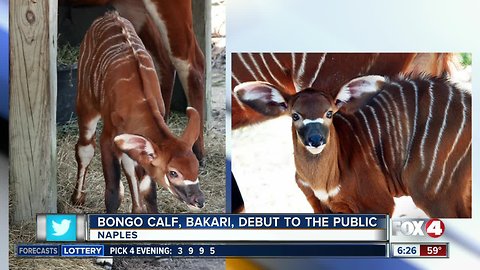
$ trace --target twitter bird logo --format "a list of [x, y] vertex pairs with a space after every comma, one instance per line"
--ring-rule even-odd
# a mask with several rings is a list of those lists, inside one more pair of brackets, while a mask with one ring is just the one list
[[52, 227], [54, 231], [53, 235], [56, 236], [61, 236], [65, 234], [68, 230], [70, 226], [71, 220], [65, 219], [63, 219], [60, 224], [56, 222], [53, 219], [52, 223]]
[[46, 241], [76, 241], [76, 215], [47, 215], [47, 230]]

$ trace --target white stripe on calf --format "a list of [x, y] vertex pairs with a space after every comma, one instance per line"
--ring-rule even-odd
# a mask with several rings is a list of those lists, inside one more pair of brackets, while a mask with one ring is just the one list
[[295, 53], [292, 52], [291, 54], [292, 66], [292, 74], [295, 73], [295, 68], [296, 64], [295, 57]]
[[382, 138], [382, 134], [380, 124], [377, 116], [375, 111], [373, 107], [369, 105], [367, 105], [373, 115], [375, 122], [377, 127], [378, 133], [379, 138], [378, 138], [383, 164], [386, 170], [389, 171], [389, 168], [385, 160], [383, 147]]
[[300, 66], [296, 74], [293, 79], [296, 81], [296, 84], [299, 85], [299, 88], [302, 89], [306, 88], [303, 83], [303, 79], [305, 71], [306, 59], [307, 54], [306, 53], [302, 53], [302, 57]]
[[297, 70], [296, 69], [296, 64], [295, 53], [291, 53], [292, 61], [292, 69], [291, 73], [292, 79], [296, 92], [300, 92], [298, 91], [302, 90], [300, 85], [298, 85], [298, 83], [296, 79], [296, 75], [295, 74], [299, 71]]
[[[377, 59], [379, 55], [379, 53], [375, 53], [374, 57], [372, 57], [372, 58], [369, 62], [364, 72], [362, 73], [364, 74], [369, 72], [372, 67], [376, 62]], [[361, 73], [357, 74], [359, 75], [363, 74]]]
[[[453, 144], [451, 148], [446, 157], [443, 165], [442, 174], [439, 180], [435, 189], [435, 193], [437, 193], [438, 192], [443, 181], [448, 161], [458, 142], [463, 132], [464, 127], [466, 122], [466, 119], [467, 109], [464, 102], [465, 100], [464, 92], [460, 90], [461, 98], [461, 102], [463, 107], [462, 114], [462, 121], [460, 125], [460, 128], [457, 133]], [[443, 117], [447, 117], [446, 115]]]
[[268, 72], [269, 72], [269, 74], [275, 81], [278, 85], [284, 87], [282, 83], [280, 83], [280, 82], [274, 75], [270, 69], [270, 66], [267, 64], [265, 59], [263, 53], [260, 53], [260, 56], [264, 66], [266, 67]]
[[241, 83], [240, 82], [239, 79], [235, 76], [233, 72], [232, 73], [232, 77], [237, 84], [237, 85]]
[[432, 109], [434, 104], [434, 100], [433, 91], [434, 82], [428, 80], [429, 84], [429, 88], [428, 89], [430, 101], [428, 114], [426, 123], [425, 124], [425, 128], [424, 133], [421, 140], [420, 147], [420, 155], [421, 159], [422, 169], [423, 170], [425, 166], [425, 150], [424, 150], [426, 138], [427, 138], [429, 129], [430, 123], [432, 119]]
[[[405, 151], [403, 141], [404, 143], [403, 132], [403, 127], [401, 120], [400, 121], [399, 109], [394, 99], [391, 94], [385, 91], [381, 92], [385, 94], [393, 105], [395, 112], [395, 120], [397, 121], [392, 121], [394, 127], [397, 132], [398, 130], [399, 137], [401, 138], [397, 141], [399, 141], [401, 145], [401, 152], [399, 153], [401, 156], [402, 159]], [[387, 104], [389, 104], [388, 101]], [[398, 125], [398, 129], [397, 127]]]
[[395, 153], [393, 149], [393, 148], [396, 143], [394, 144], [392, 138], [395, 134], [392, 132], [391, 132], [389, 120], [388, 116], [385, 109], [380, 101], [375, 98], [373, 101], [378, 105], [383, 113], [383, 115], [385, 119], [385, 123], [387, 127], [387, 131], [386, 136], [388, 137], [391, 155], [391, 160], [394, 165], [396, 162], [395, 157]]
[[327, 53], [324, 53], [319, 62], [317, 66], [317, 67], [316, 71], [314, 75], [310, 81], [308, 85], [308, 87], [312, 87], [314, 82], [315, 82], [322, 66], [325, 61]]
[[253, 78], [257, 81], [259, 81], [259, 79], [255, 74], [251, 68], [246, 62], [241, 53], [239, 53], [237, 54], [240, 60], [244, 66]]
[[458, 168], [461, 162], [464, 160], [468, 153], [471, 147], [472, 142], [470, 141], [469, 145], [468, 146], [465, 151], [465, 152], [462, 156], [457, 162], [453, 169], [452, 168], [451, 173], [450, 175], [448, 184], [450, 184], [452, 181], [453, 176], [456, 171]]
[[411, 137], [410, 136], [410, 123], [408, 115], [408, 109], [405, 96], [403, 91], [403, 87], [399, 84], [394, 82], [392, 82], [392, 84], [398, 87], [401, 97], [404, 110], [403, 110], [405, 121], [406, 119], [407, 136]]
[[371, 149], [375, 150], [375, 144], [373, 138], [373, 137], [369, 124], [367, 120], [367, 118], [362, 110], [359, 110], [359, 111], [363, 118], [365, 126], [367, 129], [369, 135], [372, 148]]
[[430, 169], [424, 185], [425, 189], [427, 187], [434, 169], [439, 149], [439, 146], [441, 142], [446, 125], [447, 121], [448, 109], [449, 109], [453, 94], [451, 87], [450, 85], [449, 87], [449, 93], [447, 105], [445, 106], [445, 110], [443, 116], [443, 122], [439, 132], [435, 146], [432, 162], [430, 166]]
[[254, 65], [255, 69], [259, 72], [258, 73], [261, 77], [263, 81], [267, 81], [266, 77], [264, 75], [261, 70], [256, 61], [250, 52], [249, 54], [248, 52], [248, 55], [250, 59]]
[[417, 125], [418, 111], [418, 88], [415, 82], [413, 81], [408, 81], [412, 86], [414, 91], [415, 97], [415, 112], [414, 116], [413, 133], [410, 137], [407, 155], [405, 161], [404, 168], [407, 166], [410, 156], [412, 149], [413, 141], [415, 137]]
[[270, 53], [270, 54], [274, 61], [281, 70], [284, 71], [285, 69], [285, 68], [276, 57], [273, 53]]

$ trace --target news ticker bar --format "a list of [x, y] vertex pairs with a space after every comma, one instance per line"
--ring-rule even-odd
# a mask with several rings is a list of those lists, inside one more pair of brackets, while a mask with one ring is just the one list
[[111, 257], [143, 257], [154, 256], [177, 257], [388, 257], [388, 244], [384, 243], [346, 243], [296, 244], [291, 243], [285, 244], [269, 244], [196, 244], [192, 245], [178, 244], [65, 244], [21, 244], [17, 245], [16, 253], [18, 257], [100, 257], [104, 256]]

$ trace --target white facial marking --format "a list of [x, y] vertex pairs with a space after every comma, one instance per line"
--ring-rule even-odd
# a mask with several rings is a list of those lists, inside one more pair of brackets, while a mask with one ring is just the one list
[[197, 185], [199, 184], [199, 180], [197, 178], [195, 181], [187, 180], [183, 180], [183, 185]]
[[308, 146], [306, 146], [306, 148], [310, 153], [311, 153], [315, 155], [320, 154], [323, 150], [326, 145], [327, 144], [324, 144], [318, 147]]
[[328, 201], [329, 198], [332, 198], [336, 196], [340, 191], [341, 186], [339, 185], [329, 191], [328, 192], [322, 189], [318, 190], [314, 190], [315, 195], [320, 201], [324, 202]]
[[316, 119], [307, 119], [303, 120], [303, 124], [306, 125], [312, 123], [318, 123], [322, 124], [324, 123], [324, 119], [322, 118], [318, 118]]

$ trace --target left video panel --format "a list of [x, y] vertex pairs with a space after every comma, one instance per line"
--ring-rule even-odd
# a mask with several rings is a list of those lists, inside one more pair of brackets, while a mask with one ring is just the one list
[[[35, 215], [47, 212], [72, 214], [115, 212], [122, 213], [141, 213], [154, 212], [179, 214], [194, 211], [205, 213], [225, 213], [225, 104], [224, 1], [177, 1], [170, 3], [151, 1], [152, 6], [143, 6], [142, 1], [111, 1], [110, 5], [99, 7], [100, 1], [59, 1], [57, 18], [56, 1], [45, 3], [16, 2], [10, 10], [11, 22], [33, 22], [22, 26], [38, 45], [40, 52], [28, 49], [35, 44], [20, 46], [26, 41], [15, 35], [11, 36], [14, 55], [24, 55], [26, 63], [33, 62], [25, 71], [12, 74], [16, 81], [39, 85], [44, 88], [25, 88], [25, 84], [16, 84], [10, 94], [16, 98], [11, 103], [10, 120], [22, 124], [25, 136], [19, 136], [20, 126], [14, 125], [9, 136], [15, 138], [10, 146], [16, 153], [22, 153], [23, 161], [16, 163], [21, 157], [11, 159], [11, 171], [31, 170], [31, 177], [15, 178], [15, 172], [10, 175], [10, 266], [30, 264], [45, 269], [68, 265], [81, 265], [88, 269], [96, 268], [93, 260], [46, 260], [39, 266], [37, 261], [16, 258], [14, 252], [15, 244], [35, 241]], [[148, 265], [152, 267], [187, 269], [195, 264], [179, 259]], [[41, 169], [41, 160], [45, 160], [43, 171], [55, 166], [51, 182], [34, 171]], [[46, 72], [39, 66], [38, 55], [46, 55], [45, 62], [52, 62]], [[52, 232], [57, 233], [67, 227], [63, 219], [57, 219]], [[224, 259], [199, 261], [199, 264], [214, 264], [223, 267]], [[20, 69], [22, 61], [10, 63], [12, 72]], [[18, 208], [30, 209], [30, 215], [17, 215]], [[50, 146], [36, 138], [54, 137]], [[51, 153], [37, 150], [44, 148], [54, 149]], [[58, 35], [53, 33], [58, 19]], [[48, 75], [51, 68], [56, 76]], [[116, 263], [129, 263], [115, 259]], [[35, 37], [41, 34], [45, 39]], [[40, 205], [57, 206], [49, 208]], [[56, 44], [52, 49], [48, 44]], [[47, 221], [46, 226], [54, 225]]]

